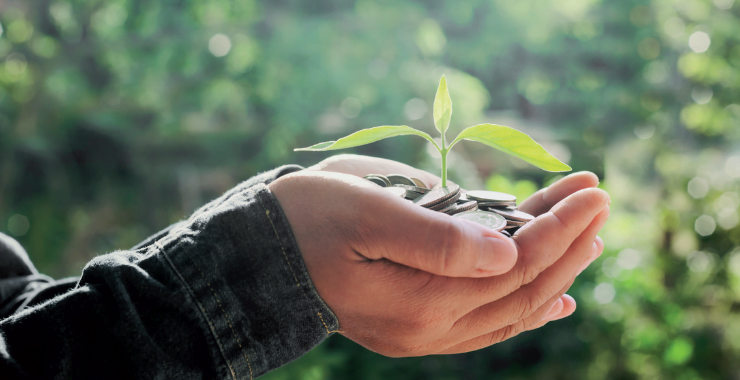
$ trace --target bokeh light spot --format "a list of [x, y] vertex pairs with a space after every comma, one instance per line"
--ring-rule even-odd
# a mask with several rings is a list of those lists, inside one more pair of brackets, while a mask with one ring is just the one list
[[388, 73], [389, 69], [388, 64], [384, 60], [380, 59], [375, 59], [368, 64], [368, 73], [372, 78], [377, 79], [382, 79], [386, 77]]
[[738, 276], [740, 276], [740, 247], [733, 250], [728, 256], [729, 257], [727, 266], [728, 270]]
[[34, 40], [31, 47], [35, 53], [41, 57], [46, 58], [51, 58], [56, 54], [57, 50], [57, 45], [55, 40], [50, 37], [44, 36], [35, 40]]
[[643, 140], [648, 139], [652, 137], [655, 131], [655, 127], [651, 124], [646, 124], [648, 125], [639, 125], [635, 126], [634, 131], [635, 134], [638, 138]]
[[640, 265], [641, 261], [641, 255], [639, 251], [632, 249], [623, 249], [618, 255], [617, 259], [620, 267], [627, 270], [631, 270], [636, 268]]
[[652, 60], [658, 57], [660, 53], [660, 43], [656, 39], [651, 37], [647, 37], [641, 41], [638, 45], [638, 54], [643, 58], [647, 60]]
[[664, 26], [664, 30], [667, 35], [674, 38], [680, 37], [684, 33], [685, 29], [685, 24], [683, 20], [677, 17], [672, 17], [665, 21]]
[[715, 231], [716, 227], [716, 222], [711, 216], [707, 215], [702, 215], [696, 219], [695, 224], [695, 230], [699, 235], [704, 236], [709, 236]]
[[428, 110], [428, 106], [424, 100], [417, 98], [413, 98], [406, 102], [404, 109], [404, 113], [405, 117], [409, 120], [416, 120], [420, 119], [425, 116]]
[[691, 96], [694, 101], [698, 104], [706, 104], [711, 100], [713, 96], [713, 92], [711, 88], [703, 86], [695, 86], [691, 92]]
[[8, 231], [13, 235], [18, 236], [22, 236], [26, 234], [30, 228], [30, 224], [28, 218], [23, 215], [17, 214], [10, 217], [8, 221]]
[[417, 45], [423, 54], [427, 56], [435, 56], [442, 53], [447, 41], [444, 32], [438, 23], [432, 19], [426, 19], [421, 23], [417, 32], [416, 39]]
[[663, 62], [659, 61], [654, 61], [647, 65], [646, 66], [643, 72], [643, 76], [649, 83], [654, 84], [659, 84], [664, 82], [668, 77], [668, 69], [667, 65]]
[[209, 51], [216, 57], [222, 57], [228, 54], [231, 49], [231, 42], [228, 36], [220, 33], [215, 35], [209, 40], [208, 47]]
[[638, 5], [633, 8], [630, 12], [629, 16], [632, 23], [636, 26], [640, 26], [640, 27], [649, 25], [651, 21], [652, 16], [651, 15], [651, 10], [646, 6], [642, 5]]
[[23, 74], [27, 67], [27, 62], [25, 56], [19, 53], [11, 53], [6, 59], [5, 63], [5, 67], [8, 73], [14, 76], [18, 76]]
[[594, 288], [594, 297], [597, 302], [601, 304], [607, 304], [611, 302], [614, 298], [616, 294], [616, 291], [612, 284], [608, 283], [601, 283]]
[[679, 365], [683, 364], [690, 359], [693, 353], [693, 345], [691, 341], [685, 338], [678, 338], [669, 345], [664, 354], [664, 361], [672, 365]]
[[707, 181], [703, 178], [699, 177], [696, 177], [689, 181], [687, 189], [689, 194], [694, 198], [698, 199], [705, 197], [709, 189], [709, 185]]
[[715, 0], [713, 1], [716, 7], [723, 10], [726, 10], [731, 9], [734, 3], [734, 0]]
[[725, 172], [730, 176], [735, 178], [740, 177], [740, 156], [733, 156], [728, 158], [725, 164]]
[[622, 268], [617, 264], [617, 259], [613, 257], [610, 257], [605, 259], [602, 263], [602, 272], [607, 276], [613, 278], [617, 277], [621, 272]]
[[340, 107], [340, 113], [346, 118], [351, 119], [357, 117], [360, 113], [362, 109], [362, 104], [359, 99], [352, 97], [348, 97], [341, 102]]
[[713, 260], [711, 256], [707, 253], [702, 251], [695, 251], [687, 257], [687, 265], [691, 271], [696, 272], [704, 272], [710, 270], [713, 264]]
[[723, 210], [718, 213], [717, 218], [717, 222], [723, 229], [728, 230], [732, 229], [740, 223], [740, 217], [736, 211], [730, 210]]
[[33, 31], [33, 27], [30, 23], [23, 19], [19, 18], [11, 22], [8, 26], [8, 39], [15, 44], [19, 44], [24, 42], [31, 38]]
[[689, 43], [688, 41], [689, 46], [694, 52], [701, 53], [707, 51], [711, 43], [711, 39], [707, 33], [701, 31], [697, 31], [692, 34], [689, 38]]
[[740, 205], [740, 197], [737, 193], [733, 192], [724, 192], [714, 203], [714, 208], [716, 212], [721, 212], [725, 210], [736, 211]]

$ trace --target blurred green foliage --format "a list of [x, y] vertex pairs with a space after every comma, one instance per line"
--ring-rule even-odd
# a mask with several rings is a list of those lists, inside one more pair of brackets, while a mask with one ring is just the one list
[[[337, 335], [300, 360], [265, 376], [274, 379], [471, 379], [475, 378], [600, 379], [730, 379], [740, 373], [740, 231], [740, 4], [732, 0], [439, 0], [279, 1], [5, 0], [0, 5], [0, 230], [18, 237], [42, 272], [56, 276], [75, 275], [92, 256], [131, 246], [253, 174], [285, 163], [311, 164], [329, 154], [293, 153], [293, 148], [331, 140], [361, 128], [387, 124], [405, 124], [430, 132], [433, 128], [430, 111], [437, 78], [446, 74], [455, 108], [451, 134], [476, 123], [493, 122], [524, 130], [577, 170], [595, 170], [612, 196], [612, 215], [602, 234], [607, 247], [602, 257], [580, 276], [570, 291], [580, 305], [573, 316], [481, 351], [461, 355], [400, 359], [383, 358]], [[524, 196], [556, 178], [474, 143], [461, 143], [449, 158], [451, 179], [472, 189], [486, 186]], [[398, 138], [358, 148], [355, 153], [377, 155], [435, 171], [439, 160], [422, 139]]]

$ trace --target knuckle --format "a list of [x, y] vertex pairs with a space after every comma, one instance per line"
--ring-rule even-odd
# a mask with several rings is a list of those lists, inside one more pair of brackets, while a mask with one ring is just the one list
[[526, 327], [523, 321], [519, 321], [512, 324], [503, 329], [502, 333], [499, 337], [498, 342], [504, 341], [517, 335], [524, 331], [525, 331]]
[[532, 314], [540, 308], [544, 302], [548, 297], [543, 293], [545, 292], [535, 287], [528, 290], [522, 296], [517, 309], [515, 313], [516, 323], [520, 323], [523, 319]]
[[528, 265], [523, 268], [521, 272], [520, 284], [523, 286], [528, 284], [535, 280], [541, 271], [534, 265]]

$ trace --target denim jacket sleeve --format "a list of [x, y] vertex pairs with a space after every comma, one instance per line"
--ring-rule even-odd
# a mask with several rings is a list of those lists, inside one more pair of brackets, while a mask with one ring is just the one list
[[189, 218], [152, 237], [133, 250], [116, 252], [98, 257], [87, 264], [76, 287], [62, 296], [24, 310], [0, 322], [0, 378], [66, 378], [83, 379], [118, 378], [167, 379], [252, 379], [300, 357], [338, 329], [338, 320], [313, 287], [289, 224], [277, 201], [265, 185], [275, 177], [301, 168], [293, 166], [276, 169], [247, 181], [197, 211]]

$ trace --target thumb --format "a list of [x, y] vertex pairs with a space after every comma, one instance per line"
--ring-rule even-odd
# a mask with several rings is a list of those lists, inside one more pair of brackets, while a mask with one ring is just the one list
[[369, 259], [384, 259], [434, 274], [451, 277], [484, 277], [502, 274], [510, 270], [517, 262], [517, 249], [513, 240], [494, 230], [472, 222], [420, 207], [398, 199], [391, 208], [374, 213], [378, 218], [371, 218], [381, 222], [373, 227], [364, 241], [371, 245], [367, 250]]

